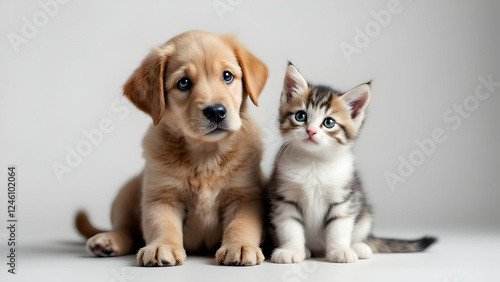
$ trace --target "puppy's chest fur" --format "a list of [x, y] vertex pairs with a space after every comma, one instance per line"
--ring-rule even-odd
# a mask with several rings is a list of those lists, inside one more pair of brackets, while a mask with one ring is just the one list
[[[145, 148], [145, 154], [149, 155], [147, 169], [152, 172], [151, 179], [162, 191], [157, 196], [164, 197], [169, 201], [178, 202], [184, 211], [183, 231], [185, 248], [189, 251], [213, 250], [221, 240], [223, 229], [223, 215], [229, 201], [231, 201], [229, 193], [233, 188], [238, 188], [241, 183], [235, 182], [239, 179], [245, 178], [246, 173], [249, 173], [250, 169], [244, 167], [245, 161], [248, 157], [248, 152], [244, 144], [235, 142], [236, 146], [227, 146], [225, 151], [217, 148], [195, 151], [188, 147], [172, 148], [158, 145]], [[249, 182], [245, 185], [256, 186], [256, 183]]]
[[215, 248], [222, 236], [222, 226], [220, 208], [220, 202], [217, 197], [220, 197], [220, 191], [207, 190], [201, 190], [197, 193], [192, 195], [193, 198], [189, 201], [185, 201], [186, 212], [183, 224], [184, 244], [187, 250], [195, 250], [199, 251], [205, 249], [209, 250]]
[[231, 187], [231, 178], [236, 175], [235, 169], [230, 161], [222, 162], [216, 158], [215, 157], [199, 160], [200, 165], [195, 167], [190, 166], [191, 169], [186, 171], [185, 175], [177, 175], [176, 178], [183, 182], [179, 188], [182, 197], [181, 201], [185, 206], [185, 217], [183, 225], [184, 239], [184, 244], [188, 250], [212, 249], [218, 244], [222, 235], [222, 211], [227, 190]]

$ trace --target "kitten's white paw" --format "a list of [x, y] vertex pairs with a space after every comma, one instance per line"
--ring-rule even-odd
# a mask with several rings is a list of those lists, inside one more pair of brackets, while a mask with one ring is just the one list
[[352, 263], [357, 262], [358, 258], [357, 254], [353, 249], [349, 248], [344, 248], [346, 249], [338, 249], [332, 250], [327, 252], [326, 257], [328, 261], [336, 263]]
[[309, 247], [308, 249], [307, 246], [305, 250], [306, 254], [305, 258], [311, 258], [311, 254], [312, 256], [310, 249], [309, 251]]
[[278, 248], [273, 251], [271, 258], [271, 261], [275, 263], [298, 263], [304, 260], [306, 256], [306, 254], [304, 250], [287, 249], [282, 248]]
[[356, 243], [358, 244], [354, 244], [352, 248], [357, 254], [359, 259], [370, 259], [373, 253], [371, 248], [365, 243]]

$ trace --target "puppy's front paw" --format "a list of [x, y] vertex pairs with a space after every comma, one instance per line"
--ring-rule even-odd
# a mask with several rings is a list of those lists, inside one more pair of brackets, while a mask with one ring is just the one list
[[[302, 250], [288, 249], [282, 248], [278, 248], [273, 251], [271, 258], [271, 261], [275, 263], [298, 263], [304, 260], [306, 256], [306, 251]], [[309, 251], [309, 255], [310, 257], [310, 253]]]
[[86, 248], [88, 252], [92, 253], [97, 256], [102, 257], [116, 256], [118, 253], [117, 247], [114, 243], [111, 237], [106, 233], [99, 233], [88, 239], [86, 244]]
[[157, 243], [152, 243], [140, 249], [137, 255], [137, 261], [140, 266], [169, 266], [182, 265], [186, 258], [186, 254], [185, 250], [181, 247], [172, 246], [167, 244]]
[[352, 248], [357, 254], [359, 259], [370, 259], [373, 253], [371, 248], [365, 243], [356, 243], [358, 244], [354, 244]]
[[357, 262], [358, 258], [358, 256], [356, 252], [350, 248], [346, 248], [344, 249], [338, 249], [332, 250], [327, 252], [326, 257], [328, 261], [336, 263], [352, 263]]
[[261, 249], [257, 246], [237, 244], [226, 244], [222, 245], [216, 253], [216, 259], [217, 263], [227, 265], [250, 266], [261, 264], [264, 259]]

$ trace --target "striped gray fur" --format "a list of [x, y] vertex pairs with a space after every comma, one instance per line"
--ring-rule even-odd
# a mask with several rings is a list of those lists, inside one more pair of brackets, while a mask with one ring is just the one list
[[[266, 226], [271, 245], [276, 248], [271, 257], [272, 262], [297, 262], [304, 258], [308, 251], [317, 256], [325, 256], [332, 262], [353, 262], [358, 258], [369, 258], [370, 252], [414, 252], [424, 250], [437, 240], [431, 236], [415, 240], [386, 239], [374, 237], [371, 233], [373, 215], [357, 171], [350, 148], [364, 122], [370, 91], [370, 83], [364, 84], [343, 93], [325, 85], [315, 85], [305, 82], [294, 66], [290, 64], [287, 69], [281, 101], [279, 123], [284, 142], [276, 158], [272, 175], [266, 186]], [[341, 237], [333, 239], [327, 234], [339, 234], [344, 231], [338, 226], [351, 226], [352, 233], [337, 236], [348, 236], [347, 241]], [[295, 114], [302, 110], [308, 118], [313, 116], [316, 120], [300, 120]], [[322, 119], [332, 118], [335, 122], [333, 127], [322, 126]], [[320, 149], [310, 149], [312, 142], [306, 142], [307, 135]], [[348, 249], [352, 246], [358, 257], [353, 259]], [[305, 246], [295, 245], [303, 239]], [[317, 135], [310, 135], [313, 129], [318, 131]], [[344, 242], [351, 242], [346, 247]], [[332, 165], [328, 164], [330, 157]]]

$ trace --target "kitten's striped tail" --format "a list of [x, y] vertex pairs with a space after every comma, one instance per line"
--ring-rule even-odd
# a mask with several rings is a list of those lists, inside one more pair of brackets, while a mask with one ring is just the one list
[[437, 238], [428, 236], [419, 239], [413, 240], [392, 239], [384, 238], [378, 238], [371, 236], [365, 241], [371, 248], [374, 253], [403, 253], [418, 252], [423, 251], [429, 247], [432, 244], [437, 241]]

